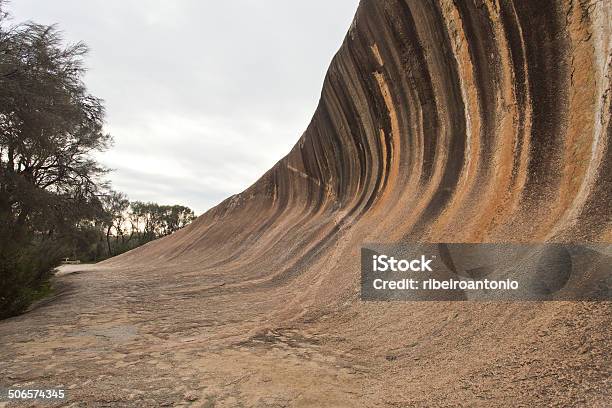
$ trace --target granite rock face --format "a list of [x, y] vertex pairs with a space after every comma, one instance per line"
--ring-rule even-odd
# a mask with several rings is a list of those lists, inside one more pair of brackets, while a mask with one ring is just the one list
[[[318, 106], [309, 125], [292, 150], [247, 190], [226, 200], [177, 233], [105, 262], [103, 266], [144, 277], [149, 270], [154, 278], [208, 302], [221, 302], [234, 331], [253, 333], [264, 328], [303, 327], [331, 336], [327, 347], [350, 354], [370, 370], [358, 387], [375, 384], [381, 392], [371, 401], [444, 407], [444, 398], [471, 402], [495, 397], [499, 405], [559, 404], [601, 406], [610, 401], [609, 377], [601, 363], [610, 360], [610, 304], [573, 302], [473, 304], [447, 302], [371, 303], [359, 301], [359, 250], [364, 242], [612, 242], [612, 159], [611, 146], [612, 4], [608, 1], [436, 1], [362, 0], [345, 40], [329, 67]], [[395, 399], [390, 392], [409, 384], [411, 388]], [[248, 314], [261, 309], [257, 319]]]
[[113, 260], [108, 264], [141, 263], [193, 263], [204, 269], [223, 264], [260, 265], [251, 277], [280, 284], [321, 258], [349, 259], [359, 242], [374, 241], [483, 242], [612, 241], [612, 177], [610, 107], [612, 8], [608, 2], [562, 1], [464, 1], [386, 1], [362, 1], [342, 46], [329, 67], [317, 109], [306, 131], [289, 153], [247, 190], [222, 202], [183, 231]]

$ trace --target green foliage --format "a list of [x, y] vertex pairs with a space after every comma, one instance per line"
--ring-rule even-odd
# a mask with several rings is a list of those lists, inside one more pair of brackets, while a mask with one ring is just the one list
[[59, 264], [60, 252], [57, 244], [47, 241], [36, 240], [25, 245], [21, 242], [9, 243], [4, 243], [0, 251], [0, 319], [21, 313], [31, 302], [40, 298], [48, 292], [48, 281], [54, 268]]
[[130, 218], [133, 225], [141, 228], [144, 235], [153, 239], [170, 234], [187, 225], [195, 219], [194, 213], [190, 208], [179, 205], [160, 205], [155, 203], [135, 201], [131, 203], [132, 212]]
[[162, 206], [152, 203], [130, 202], [124, 194], [110, 190], [102, 178], [107, 170], [94, 160], [92, 153], [106, 149], [111, 142], [111, 137], [103, 132], [104, 109], [102, 101], [88, 93], [82, 79], [85, 72], [83, 61], [88, 49], [82, 42], [65, 46], [56, 27], [30, 23], [9, 26], [3, 0], [0, 0], [0, 318], [20, 313], [34, 300], [49, 292], [48, 280], [61, 258], [76, 258], [82, 261], [97, 261], [126, 251], [161, 236], [169, 234], [186, 225], [195, 218], [192, 210], [183, 206]]
[[94, 224], [104, 211], [98, 196], [104, 184], [100, 178], [106, 171], [91, 156], [92, 152], [105, 149], [110, 142], [110, 136], [102, 131], [104, 112], [102, 101], [88, 93], [81, 79], [84, 73], [82, 61], [88, 49], [81, 43], [65, 46], [56, 28], [32, 23], [9, 26], [0, 1], [0, 316], [13, 315], [24, 309], [36, 296], [37, 290], [46, 281], [65, 250], [84, 224]]
[[[105, 214], [102, 222], [104, 229], [104, 239], [106, 243], [106, 254], [96, 253], [96, 257], [114, 256], [142, 245], [153, 240], [172, 233], [189, 224], [196, 218], [194, 212], [190, 208], [179, 205], [160, 205], [155, 203], [135, 201], [130, 203], [125, 195], [121, 193], [111, 191], [102, 198]], [[89, 259], [86, 254], [77, 251], [79, 259]], [[89, 242], [95, 242], [90, 237]], [[101, 238], [96, 241], [101, 242]]]

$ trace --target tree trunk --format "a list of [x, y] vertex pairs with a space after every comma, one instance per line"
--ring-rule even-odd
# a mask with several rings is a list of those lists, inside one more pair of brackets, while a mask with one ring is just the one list
[[108, 251], [109, 257], [113, 256], [112, 255], [111, 249], [110, 236], [112, 225], [109, 225], [109, 228], [108, 226], [106, 236]]

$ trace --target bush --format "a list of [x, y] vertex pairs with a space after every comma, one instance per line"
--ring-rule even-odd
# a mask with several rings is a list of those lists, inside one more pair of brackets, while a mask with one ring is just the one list
[[31, 303], [49, 293], [51, 289], [49, 281], [54, 269], [59, 265], [61, 249], [55, 242], [38, 242], [34, 240], [24, 247], [19, 247], [16, 243], [4, 245], [0, 251], [0, 319], [16, 315], [23, 312]]

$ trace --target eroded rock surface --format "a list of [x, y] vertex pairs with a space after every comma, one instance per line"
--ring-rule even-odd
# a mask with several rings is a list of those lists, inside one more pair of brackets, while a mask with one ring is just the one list
[[610, 112], [612, 5], [606, 1], [363, 1], [327, 75], [318, 107], [309, 126], [290, 153], [247, 190], [222, 202], [184, 230], [82, 272], [57, 278], [69, 289], [63, 297], [26, 315], [0, 323], [0, 383], [69, 386], [71, 400], [100, 405], [287, 406], [610, 406], [611, 307], [609, 302], [485, 303], [438, 302], [408, 303], [366, 303], [359, 300], [359, 250], [363, 242], [425, 241], [430, 242], [612, 242], [612, 176]]

